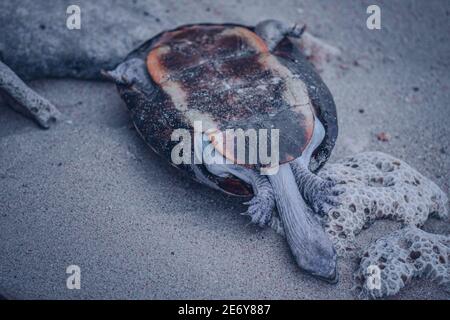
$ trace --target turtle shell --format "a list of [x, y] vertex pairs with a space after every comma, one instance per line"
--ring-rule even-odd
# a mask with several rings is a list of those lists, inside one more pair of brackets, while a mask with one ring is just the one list
[[[194, 138], [194, 121], [202, 121], [202, 129], [213, 143], [219, 141], [223, 132], [228, 129], [270, 129], [279, 129], [279, 149], [280, 163], [288, 162], [300, 156], [312, 138], [316, 116], [325, 127], [325, 138], [313, 155], [310, 166], [311, 170], [317, 170], [329, 157], [337, 136], [337, 122], [334, 101], [329, 91], [313, 68], [290, 38], [284, 38], [274, 50], [270, 51], [263, 39], [256, 34], [253, 28], [234, 24], [198, 24], [185, 26], [161, 33], [148, 41], [129, 55], [126, 60], [137, 58], [145, 62], [146, 71], [142, 80], [131, 84], [118, 84], [119, 91], [131, 112], [133, 121], [138, 131], [153, 150], [170, 161], [172, 148], [179, 142], [170, 140], [173, 130], [183, 128], [189, 130]], [[220, 177], [212, 175], [202, 164], [176, 164], [195, 179], [210, 186], [235, 195], [250, 196], [253, 190], [242, 181], [232, 177]], [[214, 147], [228, 159], [235, 160], [235, 150], [217, 142]]]

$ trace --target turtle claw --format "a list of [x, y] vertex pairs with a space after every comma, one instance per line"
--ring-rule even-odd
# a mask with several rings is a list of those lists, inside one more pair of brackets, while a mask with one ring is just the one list
[[250, 170], [251, 176], [250, 181], [252, 185], [254, 192], [254, 197], [247, 202], [243, 203], [248, 206], [247, 212], [245, 214], [251, 217], [251, 223], [257, 224], [258, 226], [262, 227], [270, 225], [275, 207], [275, 201], [272, 187], [269, 181], [265, 176], [254, 173]]
[[329, 211], [340, 204], [340, 203], [329, 197], [325, 197], [325, 200], [321, 203], [319, 203], [315, 205], [313, 205], [313, 211], [322, 216], [326, 215]]
[[284, 237], [286, 236], [285, 233], [283, 224], [281, 220], [278, 216], [272, 215], [272, 218], [270, 222], [269, 221], [269, 226], [277, 233]]
[[[335, 182], [326, 180], [327, 181], [321, 181], [316, 184], [311, 184], [309, 188], [302, 191], [306, 201], [313, 207], [314, 212], [322, 216], [327, 214], [333, 208], [338, 206], [341, 204], [337, 197], [344, 192], [339, 188], [337, 188]], [[322, 178], [316, 177], [320, 180]]]
[[257, 195], [249, 201], [244, 203], [244, 204], [249, 206], [245, 214], [251, 217], [251, 222], [261, 227], [268, 225], [272, 218], [273, 206], [273, 199], [259, 196]]

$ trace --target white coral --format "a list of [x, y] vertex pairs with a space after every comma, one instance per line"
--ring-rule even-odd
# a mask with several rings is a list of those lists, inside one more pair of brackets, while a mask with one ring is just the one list
[[407, 226], [422, 226], [432, 213], [442, 218], [447, 216], [446, 204], [448, 200], [445, 194], [437, 185], [404, 162], [386, 154], [378, 152], [366, 152], [342, 160], [332, 164], [327, 164], [319, 174], [322, 178], [330, 179], [339, 183], [344, 191], [338, 198], [342, 205], [329, 211], [325, 219], [325, 229], [334, 243], [337, 252], [341, 256], [357, 248], [355, 236], [363, 229], [368, 228], [376, 219], [390, 219], [401, 222]]
[[[396, 231], [386, 237], [380, 238], [369, 246], [362, 256], [359, 268], [354, 276], [362, 297], [378, 298], [395, 294], [413, 279], [419, 277], [426, 277], [436, 281], [440, 284], [450, 285], [450, 237], [442, 235], [431, 234], [415, 227], [407, 227]], [[376, 282], [372, 282], [374, 276], [380, 277]], [[378, 272], [373, 273], [374, 267], [377, 268]]]
[[[360, 251], [356, 239], [361, 230], [367, 228], [377, 219], [391, 219], [402, 223], [404, 227], [372, 243], [362, 253], [359, 267], [354, 276], [357, 288], [359, 288], [361, 297], [378, 298], [395, 294], [413, 279], [425, 276], [441, 284], [450, 285], [450, 236], [431, 234], [419, 229], [432, 214], [440, 218], [447, 217], [447, 196], [437, 185], [404, 162], [386, 154], [378, 152], [366, 152], [327, 165], [318, 173], [322, 178], [332, 180], [339, 184], [344, 193], [338, 195], [339, 206], [329, 210], [323, 219], [325, 229], [332, 240], [338, 255], [343, 256], [349, 252]], [[274, 215], [270, 226], [283, 235], [283, 228], [278, 218]], [[380, 273], [379, 283], [372, 282], [377, 275], [374, 270]]]

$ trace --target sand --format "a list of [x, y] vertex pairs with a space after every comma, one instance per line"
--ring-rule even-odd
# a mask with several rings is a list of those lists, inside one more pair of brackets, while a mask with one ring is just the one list
[[[50, 130], [42, 130], [0, 102], [0, 294], [8, 298], [80, 299], [93, 298], [169, 298], [353, 299], [351, 277], [356, 265], [352, 259], [339, 260], [340, 282], [333, 286], [304, 274], [295, 265], [285, 240], [271, 230], [248, 225], [248, 218], [240, 215], [245, 209], [238, 199], [220, 194], [187, 179], [148, 149], [132, 126], [125, 106], [111, 83], [61, 79], [33, 81], [31, 87], [56, 104], [65, 118]], [[362, 151], [375, 150], [386, 152], [404, 160], [433, 180], [449, 195], [450, 167], [450, 120], [449, 20], [450, 4], [445, 1], [377, 1], [382, 10], [382, 30], [370, 31], [365, 26], [367, 2], [341, 1], [338, 7], [334, 1], [268, 1], [256, 4], [252, 1], [197, 2], [190, 5], [186, 2], [166, 1], [156, 11], [161, 13], [160, 22], [153, 18], [153, 28], [192, 22], [225, 21], [253, 24], [266, 17], [306, 22], [310, 32], [342, 50], [342, 60], [329, 63], [321, 74], [334, 96], [338, 111], [340, 132], [331, 160]], [[418, 280], [392, 298], [405, 299], [449, 299], [449, 295], [436, 285], [426, 280]], [[377, 223], [360, 236], [361, 243], [368, 243], [400, 226], [387, 221]], [[81, 290], [66, 289], [66, 267], [74, 263], [81, 267]], [[449, 222], [430, 220], [425, 227], [426, 231], [450, 234]], [[387, 132], [388, 141], [378, 141], [377, 134]]]

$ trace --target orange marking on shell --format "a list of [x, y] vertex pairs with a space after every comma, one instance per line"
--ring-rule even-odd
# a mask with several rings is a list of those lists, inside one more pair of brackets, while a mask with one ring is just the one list
[[150, 74], [152, 78], [157, 84], [161, 84], [167, 77], [167, 72], [166, 68], [162, 65], [161, 60], [162, 55], [166, 53], [169, 48], [165, 46], [159, 46], [150, 51], [149, 55], [147, 57], [147, 69]]
[[255, 33], [245, 28], [241, 27], [235, 27], [233, 28], [225, 30], [222, 34], [224, 34], [222, 35], [233, 34], [239, 36], [248, 41], [248, 43], [252, 45], [258, 52], [263, 53], [268, 53], [269, 49], [263, 39], [262, 39]]
[[[266, 44], [257, 34], [243, 27], [225, 27], [221, 29], [216, 26], [192, 26], [163, 34], [149, 53], [147, 57], [147, 69], [152, 78], [171, 98], [176, 108], [180, 111], [193, 113], [189, 118], [191, 122], [198, 120], [202, 120], [200, 116], [202, 112], [195, 113], [196, 109], [187, 110], [187, 97], [189, 93], [180, 81], [169, 80], [170, 72], [177, 72], [178, 67], [172, 68], [167, 63], [171, 61], [168, 57], [173, 59], [172, 52], [172, 43], [179, 43], [186, 39], [191, 41], [204, 31], [205, 35], [213, 29], [219, 30], [214, 35], [215, 40], [222, 40], [230, 37], [237, 38], [256, 51], [257, 63], [264, 69], [272, 71], [283, 79], [287, 86], [283, 95], [286, 101], [293, 106], [293, 110], [301, 116], [300, 126], [304, 129], [306, 143], [311, 140], [314, 129], [314, 112], [304, 83], [294, 77], [291, 71], [279, 61], [277, 57], [272, 55]], [[209, 140], [217, 151], [233, 163], [237, 162], [234, 145], [234, 141], [223, 132], [216, 130], [205, 132]], [[196, 65], [199, 61], [188, 55], [181, 55], [181, 62], [178, 66], [182, 68], [187, 64], [191, 67]], [[296, 155], [288, 154], [283, 154], [280, 159], [282, 163], [294, 160]], [[211, 57], [215, 57], [216, 51], [220, 47], [212, 45], [204, 52], [211, 54]], [[307, 144], [299, 146], [301, 152], [306, 148]], [[231, 100], [235, 97], [227, 97]], [[232, 104], [233, 100], [228, 102]]]
[[[153, 48], [149, 53], [147, 57], [147, 69], [154, 81], [159, 84], [165, 81], [168, 77], [169, 70], [162, 64], [164, 56], [171, 52], [170, 44], [175, 38], [186, 33], [204, 30], [218, 29], [218, 26], [192, 26], [163, 34], [159, 40], [155, 43]], [[221, 37], [225, 37], [233, 35], [241, 38], [249, 45], [255, 49], [258, 53], [268, 53], [269, 49], [263, 40], [255, 33], [243, 27], [223, 27], [223, 31], [220, 34]]]

